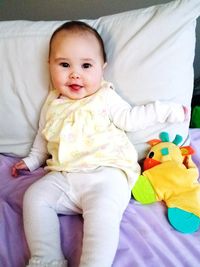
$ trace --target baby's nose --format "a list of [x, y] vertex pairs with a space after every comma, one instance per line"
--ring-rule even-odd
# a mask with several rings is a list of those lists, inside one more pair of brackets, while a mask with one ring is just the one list
[[75, 79], [81, 78], [80, 77], [80, 76], [77, 72], [73, 72], [70, 74], [70, 78]]

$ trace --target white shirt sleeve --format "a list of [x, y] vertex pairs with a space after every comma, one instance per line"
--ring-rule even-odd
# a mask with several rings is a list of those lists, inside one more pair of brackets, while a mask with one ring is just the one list
[[172, 123], [179, 122], [183, 122], [185, 119], [185, 115], [184, 110], [182, 105], [174, 103], [157, 101], [143, 105], [131, 107], [128, 103], [119, 96], [114, 90], [111, 89], [107, 91], [106, 105], [108, 114], [110, 119], [117, 127], [126, 131], [136, 131], [144, 129], [157, 123], [161, 123], [168, 122]]
[[47, 142], [42, 134], [42, 129], [43, 131], [46, 121], [46, 113], [49, 106], [52, 100], [57, 98], [59, 94], [59, 92], [55, 90], [51, 90], [48, 95], [46, 100], [42, 108], [40, 116], [39, 124], [39, 128], [29, 155], [23, 159], [30, 171], [32, 171], [38, 168], [45, 163], [49, 156], [47, 148]]
[[44, 127], [45, 123], [45, 118], [46, 110], [44, 107], [41, 112], [39, 123], [39, 128], [32, 147], [30, 152], [28, 156], [24, 158], [23, 159], [30, 171], [33, 171], [38, 168], [45, 163], [48, 157], [47, 144], [46, 140], [45, 139], [42, 134], [42, 131]]

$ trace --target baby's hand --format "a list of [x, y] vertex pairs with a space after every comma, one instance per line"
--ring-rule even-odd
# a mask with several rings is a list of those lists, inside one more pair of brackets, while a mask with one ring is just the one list
[[17, 177], [18, 175], [18, 171], [21, 170], [29, 170], [27, 166], [23, 160], [22, 160], [18, 162], [12, 167], [12, 168], [11, 172], [12, 176]]
[[189, 120], [189, 115], [188, 108], [186, 106], [183, 106], [182, 105], [183, 109], [185, 116], [185, 121]]
[[189, 120], [189, 115], [188, 108], [182, 105], [175, 103], [171, 103], [169, 104], [171, 108], [169, 116], [167, 117], [167, 121], [171, 123], [179, 122], [183, 122]]

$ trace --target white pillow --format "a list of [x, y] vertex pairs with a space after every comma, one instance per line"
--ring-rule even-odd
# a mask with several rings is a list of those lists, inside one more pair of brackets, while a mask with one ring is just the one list
[[[105, 79], [114, 83], [117, 91], [132, 104], [142, 104], [156, 100], [171, 101], [178, 102], [190, 107], [191, 98], [193, 89], [193, 65], [195, 46], [195, 31], [196, 19], [200, 14], [200, 0], [177, 0], [165, 4], [103, 17], [96, 20], [83, 20], [98, 29], [104, 41], [108, 59], [108, 65], [105, 72]], [[10, 21], [8, 22], [0, 22], [0, 56], [1, 60], [0, 71], [1, 86], [0, 91], [0, 152], [13, 154], [19, 156], [24, 156], [28, 153], [37, 130], [40, 108], [48, 92], [49, 85], [48, 64], [48, 43], [52, 32], [64, 21], [42, 21], [38, 22], [24, 21]], [[172, 139], [176, 133], [183, 135], [184, 142], [188, 137], [189, 122], [175, 124], [159, 124], [153, 127], [128, 135], [138, 150], [140, 159], [145, 156], [146, 143], [149, 139], [156, 138], [161, 131], [165, 130], [169, 132]]]

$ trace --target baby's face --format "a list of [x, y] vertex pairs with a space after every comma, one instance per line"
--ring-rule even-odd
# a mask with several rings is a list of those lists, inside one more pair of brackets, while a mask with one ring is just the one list
[[58, 90], [60, 94], [67, 97], [71, 99], [80, 99], [86, 97], [95, 93], [99, 88], [102, 80], [103, 74], [103, 70], [105, 66], [98, 41], [91, 33], [87, 33], [71, 32], [62, 30], [64, 31], [57, 33], [52, 42], [51, 47], [51, 51], [49, 59], [49, 63], [50, 73], [52, 81], [54, 88]]

